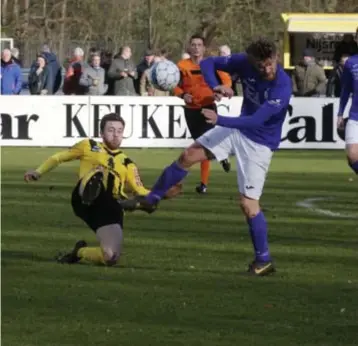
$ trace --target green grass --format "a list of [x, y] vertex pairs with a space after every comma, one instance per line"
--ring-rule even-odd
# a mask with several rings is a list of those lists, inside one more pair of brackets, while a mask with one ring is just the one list
[[[26, 184], [22, 181], [24, 171], [35, 167], [55, 150], [42, 148], [2, 148], [2, 341], [4, 346], [88, 346], [92, 345], [121, 346], [163, 345], [168, 346], [226, 346], [320, 345], [324, 346], [357, 345], [358, 311], [357, 220], [323, 216], [295, 205], [297, 201], [317, 197], [334, 197], [334, 201], [318, 201], [317, 207], [357, 214], [357, 180], [347, 167], [343, 152], [321, 151], [283, 151], [275, 154], [262, 201], [269, 225], [271, 248], [279, 271], [273, 277], [253, 278], [242, 274], [252, 257], [252, 248], [245, 223], [237, 206], [236, 173], [225, 174], [218, 164], [214, 164], [208, 196], [196, 196], [193, 191], [199, 173], [196, 168], [188, 179], [182, 196], [175, 200], [164, 201], [158, 211], [151, 215], [137, 213], [126, 216], [124, 253], [119, 266], [110, 268], [87, 265], [58, 265], [52, 259], [59, 250], [70, 249], [76, 240], [84, 239], [95, 244], [95, 236], [72, 212], [69, 202], [70, 193], [76, 179], [75, 172], [76, 163], [65, 164], [35, 184]], [[126, 151], [138, 163], [145, 183], [150, 186], [162, 168], [179, 154], [177, 150], [143, 150]]]

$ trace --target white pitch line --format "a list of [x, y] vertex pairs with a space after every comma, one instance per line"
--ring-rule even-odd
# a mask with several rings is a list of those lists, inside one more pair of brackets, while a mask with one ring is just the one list
[[352, 214], [344, 214], [326, 209], [319, 208], [315, 206], [315, 202], [320, 201], [324, 201], [333, 200], [334, 198], [319, 197], [317, 198], [309, 198], [302, 201], [297, 202], [296, 205], [310, 210], [318, 214], [324, 215], [332, 217], [351, 219], [358, 219], [358, 215]]

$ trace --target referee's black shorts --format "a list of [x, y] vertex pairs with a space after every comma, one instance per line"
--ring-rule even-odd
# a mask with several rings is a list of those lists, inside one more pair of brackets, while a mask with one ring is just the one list
[[[185, 107], [184, 112], [187, 125], [189, 131], [193, 139], [195, 140], [201, 136], [206, 132], [214, 127], [214, 125], [210, 124], [207, 123], [205, 118], [201, 113], [201, 109], [194, 109]], [[214, 105], [203, 107], [205, 108], [212, 109], [216, 111], [217, 109], [215, 104], [212, 104]]]
[[122, 208], [115, 198], [109, 193], [105, 191], [103, 186], [99, 195], [94, 201], [91, 205], [86, 205], [82, 203], [82, 199], [79, 193], [79, 191], [80, 181], [73, 190], [71, 203], [75, 215], [82, 219], [95, 233], [100, 227], [106, 226], [112, 224], [119, 224], [123, 230], [123, 218], [124, 214]]

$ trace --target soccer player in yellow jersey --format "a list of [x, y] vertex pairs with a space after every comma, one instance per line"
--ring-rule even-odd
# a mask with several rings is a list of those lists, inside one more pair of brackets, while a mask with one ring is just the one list
[[109, 265], [114, 265], [118, 260], [121, 252], [123, 221], [123, 210], [118, 201], [127, 198], [124, 189], [127, 184], [136, 195], [147, 195], [150, 191], [143, 186], [136, 166], [119, 148], [122, 142], [125, 123], [121, 117], [113, 112], [102, 117], [100, 125], [101, 135], [103, 142], [97, 142], [91, 139], [82, 140], [66, 151], [62, 151], [50, 157], [41, 165], [36, 170], [25, 173], [24, 179], [28, 182], [37, 180], [44, 174], [57, 167], [60, 163], [75, 160], [80, 160], [79, 175], [79, 180], [72, 193], [72, 207], [75, 215], [82, 219], [96, 234], [101, 247], [89, 247], [86, 242], [82, 240], [77, 242], [73, 250], [69, 253], [58, 257], [58, 263], [76, 263], [82, 260]]

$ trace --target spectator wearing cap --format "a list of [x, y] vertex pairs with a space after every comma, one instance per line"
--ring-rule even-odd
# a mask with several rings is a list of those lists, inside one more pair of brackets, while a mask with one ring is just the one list
[[137, 65], [137, 72], [138, 76], [135, 82], [135, 85], [136, 91], [139, 95], [140, 93], [140, 81], [143, 74], [148, 68], [150, 68], [153, 63], [154, 59], [154, 53], [153, 51], [148, 49], [145, 53], [144, 56], [143, 60]]
[[13, 60], [11, 52], [9, 49], [5, 49], [2, 51], [1, 62], [1, 70], [0, 74], [1, 94], [4, 95], [16, 95], [20, 94], [22, 87], [22, 78], [21, 69], [19, 65]]
[[73, 56], [70, 62], [70, 64], [66, 72], [63, 88], [64, 95], [84, 95], [86, 91], [86, 87], [81, 86], [79, 83], [81, 76], [85, 66], [84, 57], [84, 52], [82, 48], [78, 47], [73, 50]]
[[85, 67], [82, 73], [79, 83], [82, 87], [83, 85], [86, 89], [85, 94], [90, 95], [103, 95], [106, 93], [108, 86], [105, 82], [105, 70], [100, 66], [101, 60], [100, 53], [92, 53], [91, 58], [92, 59], [89, 66]]
[[29, 74], [28, 81], [29, 88], [30, 94], [35, 95], [48, 95], [52, 94], [53, 86], [52, 74], [45, 55], [40, 54], [37, 58], [36, 64], [36, 68], [32, 68]]
[[[48, 85], [48, 94], [54, 94], [60, 89], [62, 82], [62, 69], [57, 57], [51, 50], [47, 44], [44, 44], [41, 48], [40, 52], [40, 56], [44, 57], [46, 61], [46, 65], [51, 75], [50, 78], [52, 85]], [[34, 70], [36, 71], [38, 67], [38, 56], [32, 64], [30, 70], [30, 75]]]
[[326, 93], [326, 89], [327, 79], [324, 70], [316, 61], [313, 51], [309, 49], [305, 49], [303, 53], [302, 61], [296, 66], [292, 74], [293, 94], [297, 96], [307, 97], [324, 95]]

